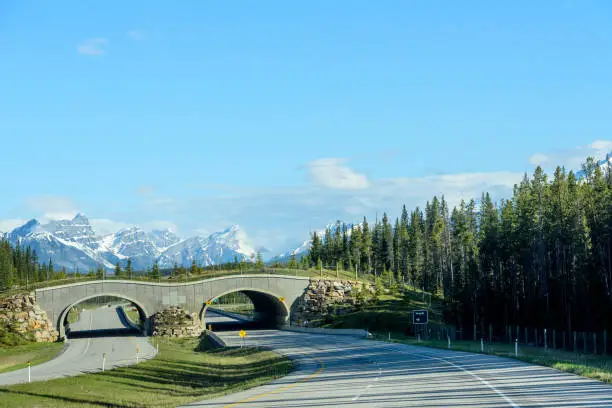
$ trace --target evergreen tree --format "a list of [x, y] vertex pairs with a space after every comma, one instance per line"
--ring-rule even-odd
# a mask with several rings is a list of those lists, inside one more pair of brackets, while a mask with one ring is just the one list
[[150, 272], [150, 278], [155, 280], [159, 280], [161, 276], [159, 268], [158, 261], [156, 260]]
[[256, 265], [255, 263], [256, 268], [261, 269], [265, 268], [264, 267], [264, 264], [263, 259], [261, 254], [262, 253], [258, 251], [257, 253], [256, 260]]
[[126, 277], [127, 277], [130, 279], [132, 279], [133, 271], [132, 267], [132, 263], [131, 258], [128, 258], [126, 262], [125, 273]]
[[122, 270], [118, 261], [115, 266], [115, 270], [114, 271], [115, 277], [122, 277]]

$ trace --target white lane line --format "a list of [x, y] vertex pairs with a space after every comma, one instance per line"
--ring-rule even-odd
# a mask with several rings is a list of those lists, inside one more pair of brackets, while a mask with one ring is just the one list
[[[360, 398], [364, 391], [366, 391], [374, 386], [373, 385], [372, 383], [371, 383], [366, 386], [366, 389], [360, 392], [352, 398], [352, 401], [356, 401]], [[378, 381], [382, 373], [382, 368], [378, 368], [378, 374], [376, 378], [374, 380], [375, 382]], [[373, 364], [377, 365], [380, 363], [376, 362], [373, 362]]]
[[[91, 337], [89, 338], [88, 339], [87, 344], [85, 349], [83, 353], [81, 353], [85, 356], [90, 346], [91, 341]], [[89, 330], [91, 330], [92, 326], [93, 313], [89, 312], [90, 316]]]
[[437, 360], [445, 363], [457, 368], [475, 378], [485, 385], [493, 391], [499, 396], [507, 402], [511, 407], [515, 408], [519, 408], [519, 405], [518, 405], [488, 381], [467, 369], [461, 366], [451, 362], [443, 358], [438, 357], [434, 357], [429, 355], [418, 353], [412, 353], [399, 350], [395, 349], [394, 351], [404, 354], [422, 357]]

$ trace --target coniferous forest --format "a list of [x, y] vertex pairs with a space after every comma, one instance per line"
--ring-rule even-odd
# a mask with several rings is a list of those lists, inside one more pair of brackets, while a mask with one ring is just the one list
[[478, 204], [472, 199], [451, 209], [443, 197], [435, 197], [423, 207], [408, 211], [404, 206], [398, 219], [390, 220], [386, 214], [372, 225], [365, 219], [354, 227], [339, 223], [333, 228], [327, 228], [323, 237], [314, 234], [310, 255], [310, 265], [334, 266], [379, 276], [391, 274], [395, 280], [404, 280], [416, 287], [444, 296], [446, 320], [470, 331], [475, 325], [482, 334], [490, 324], [500, 333], [510, 326], [541, 327], [566, 331], [594, 331], [612, 328], [612, 180], [610, 165], [603, 169], [592, 158], [583, 163], [583, 176], [578, 180], [576, 174], [559, 167], [549, 178], [539, 166], [531, 177], [526, 176], [514, 189], [512, 197], [495, 203], [485, 191]]
[[[482, 334], [490, 324], [498, 331], [510, 326], [543, 327], [571, 332], [612, 329], [612, 171], [610, 164], [603, 168], [591, 158], [583, 164], [582, 177], [558, 167], [552, 176], [547, 176], [539, 166], [531, 177], [526, 176], [515, 188], [512, 197], [495, 203], [486, 191], [477, 203], [474, 199], [450, 209], [444, 197], [435, 197], [422, 208], [408, 209], [404, 206], [399, 217], [393, 221], [385, 214], [373, 223], [364, 218], [360, 225], [349, 225], [339, 222], [320, 236], [313, 233], [310, 253], [301, 259], [291, 258], [289, 267], [337, 268], [354, 271], [361, 277], [383, 277], [384, 283], [400, 281], [443, 297], [445, 304], [445, 320], [469, 331], [475, 325]], [[31, 282], [65, 278], [66, 270], [54, 270], [52, 262], [39, 263], [36, 253], [29, 248], [11, 247], [7, 241], [0, 241], [0, 290]], [[88, 276], [102, 277], [102, 269], [88, 271]], [[227, 268], [236, 269], [247, 262], [237, 260]], [[205, 269], [193, 264], [189, 270], [192, 274]], [[159, 275], [159, 268], [155, 264], [149, 274]], [[120, 275], [131, 276], [130, 265]], [[264, 267], [260, 254], [255, 267]]]

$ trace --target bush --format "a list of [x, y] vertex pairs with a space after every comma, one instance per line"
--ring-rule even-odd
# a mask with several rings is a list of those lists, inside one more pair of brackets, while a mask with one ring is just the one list
[[22, 335], [16, 332], [5, 322], [0, 322], [0, 346], [5, 347], [11, 347], [23, 344], [25, 344], [34, 340], [31, 334], [27, 335]]

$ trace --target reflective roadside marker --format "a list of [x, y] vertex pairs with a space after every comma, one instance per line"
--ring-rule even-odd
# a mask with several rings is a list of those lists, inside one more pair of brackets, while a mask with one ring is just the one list
[[241, 345], [241, 349], [244, 345], [244, 341], [246, 336], [246, 331], [242, 330], [240, 330], [239, 335], [242, 339]]
[[28, 383], [32, 382], [31, 381], [31, 362], [29, 361], [27, 362], [28, 370]]
[[279, 297], [279, 300], [282, 302], [286, 301], [285, 300], [285, 298], [283, 297]]
[[140, 348], [141, 347], [137, 346], [137, 350], [136, 359], [137, 365], [139, 362], [139, 356]]
[[103, 353], [102, 367], [102, 371], [106, 370], [105, 369], [105, 363], [106, 357], [106, 353]]

